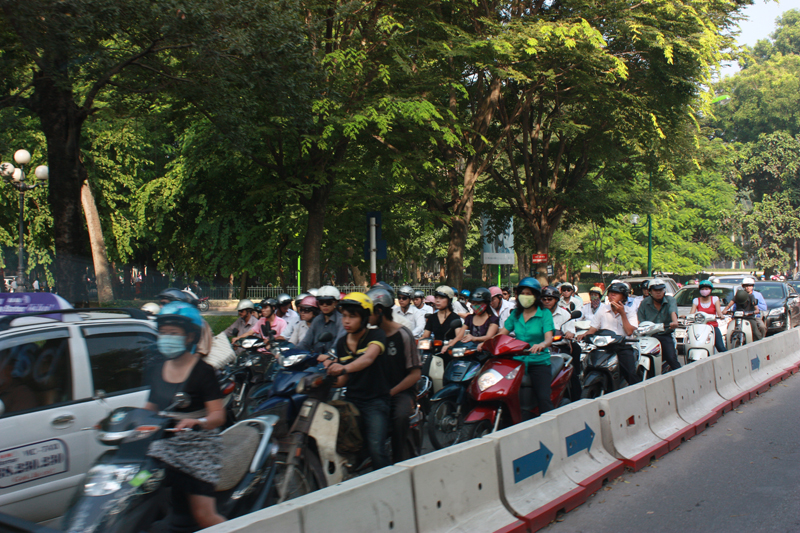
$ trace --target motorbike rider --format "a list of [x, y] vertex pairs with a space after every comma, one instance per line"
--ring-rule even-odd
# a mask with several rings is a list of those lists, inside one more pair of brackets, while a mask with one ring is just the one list
[[[460, 317], [453, 310], [453, 304], [455, 300], [455, 295], [453, 289], [447, 286], [441, 286], [436, 288], [435, 293], [434, 292], [436, 313], [429, 317], [426, 322], [425, 329], [421, 338], [424, 339], [433, 336], [433, 338], [443, 341], [446, 340], [453, 344], [461, 340], [464, 334], [464, 326], [456, 329], [452, 328], [452, 322]], [[441, 351], [443, 354], [447, 352], [447, 346], [443, 344]]]
[[425, 296], [424, 292], [420, 290], [415, 290], [413, 296], [413, 303], [416, 308], [422, 313], [423, 317], [428, 314], [432, 314], [434, 312], [432, 307], [424, 302]]
[[267, 298], [260, 302], [261, 309], [260, 311], [261, 317], [251, 329], [242, 333], [231, 342], [235, 342], [241, 339], [252, 335], [264, 338], [262, 326], [267, 325], [271, 329], [275, 331], [275, 340], [285, 340], [282, 334], [286, 326], [286, 322], [277, 316], [276, 309], [278, 305], [277, 299]]
[[466, 331], [462, 339], [463, 342], [470, 342], [481, 343], [495, 336], [499, 328], [499, 318], [489, 311], [492, 297], [489, 290], [479, 286], [471, 295], [471, 306], [474, 312], [467, 316], [464, 320]]
[[215, 485], [219, 480], [219, 467], [222, 461], [222, 443], [217, 430], [225, 421], [225, 413], [221, 399], [221, 393], [214, 369], [202, 360], [196, 352], [196, 344], [201, 332], [202, 319], [198, 310], [183, 302], [173, 302], [166, 304], [157, 317], [158, 331], [157, 349], [163, 357], [148, 367], [145, 373], [145, 382], [151, 387], [146, 409], [157, 411], [163, 410], [170, 405], [175, 394], [181, 391], [189, 396], [191, 402], [187, 407], [173, 409], [178, 413], [206, 412], [202, 417], [182, 418], [175, 426], [176, 430], [199, 427], [200, 432], [176, 433], [172, 438], [159, 440], [151, 444], [147, 454], [163, 461], [168, 465], [167, 474], [171, 482], [173, 508], [190, 511], [199, 526], [204, 528], [226, 521], [216, 510]]
[[315, 296], [308, 294], [298, 303], [298, 309], [301, 320], [295, 327], [292, 332], [289, 342], [296, 346], [303, 340], [308, 331], [313, 320], [319, 315], [320, 311]]
[[492, 297], [491, 300], [490, 308], [493, 314], [498, 317], [498, 322], [499, 328], [504, 327], [505, 320], [514, 308], [514, 304], [503, 296], [503, 290], [496, 286], [491, 286], [489, 290]]
[[[628, 288], [624, 283], [616, 282], [609, 286], [607, 296], [608, 303], [599, 306], [592, 319], [590, 329], [586, 332], [577, 336], [577, 340], [580, 341], [587, 336], [591, 336], [601, 330], [609, 330], [618, 335], [625, 336], [632, 335], [638, 325], [637, 315], [625, 305], [629, 296]], [[636, 384], [639, 380], [636, 371], [636, 361], [633, 347], [625, 343], [616, 343], [607, 345], [606, 349], [613, 350], [617, 355], [622, 375], [629, 384]]]
[[[170, 302], [179, 301], [189, 304], [197, 308], [199, 303], [198, 299], [191, 291], [187, 290], [182, 291], [176, 288], [168, 288], [155, 297], [159, 300], [161, 307]], [[197, 353], [203, 356], [207, 356], [210, 352], [212, 348], [214, 335], [212, 329], [205, 319], [202, 319], [203, 325], [200, 338], [197, 344]]]
[[299, 313], [292, 308], [292, 298], [289, 294], [281, 293], [275, 299], [278, 305], [275, 310], [275, 314], [286, 322], [286, 327], [284, 328], [282, 336], [286, 339], [290, 338], [292, 330], [300, 320]]
[[470, 303], [471, 291], [466, 289], [462, 289], [464, 290], [460, 291], [458, 300], [461, 305], [466, 309], [468, 313], [472, 313], [472, 309]]
[[393, 306], [393, 316], [402, 317], [411, 324], [410, 328], [415, 338], [421, 336], [425, 327], [425, 318], [424, 313], [419, 310], [411, 303], [414, 296], [414, 291], [412, 287], [408, 285], [401, 286], [397, 293], [398, 304]]
[[570, 282], [564, 282], [559, 287], [561, 297], [558, 305], [570, 312], [575, 310], [579, 310], [583, 307], [584, 303], [581, 297], [577, 293], [575, 288]]
[[355, 405], [359, 412], [359, 425], [375, 470], [388, 466], [390, 462], [386, 448], [386, 440], [388, 433], [391, 408], [391, 398], [390, 365], [386, 351], [387, 337], [381, 328], [367, 329], [370, 316], [374, 313], [374, 306], [372, 301], [365, 293], [355, 292], [345, 296], [339, 304], [341, 319], [346, 334], [338, 339], [336, 345], [337, 362], [331, 361], [327, 354], [320, 355], [319, 359], [325, 366], [329, 375], [338, 377], [336, 385], [340, 387], [347, 386], [346, 399]]
[[746, 293], [746, 297], [741, 297], [741, 304], [736, 301], [739, 296], [739, 290], [732, 301], [724, 308], [723, 313], [727, 313], [731, 310], [734, 311], [739, 310], [748, 313], [755, 313], [754, 315], [744, 317], [750, 322], [754, 341], [760, 340], [766, 335], [767, 329], [762, 317], [762, 313], [766, 313], [767, 309], [766, 302], [762, 294], [758, 291], [754, 291], [754, 286], [755, 280], [751, 277], [745, 277], [742, 281], [742, 287]]
[[255, 307], [253, 302], [248, 299], [243, 299], [238, 302], [237, 307], [238, 318], [229, 327], [224, 330], [225, 335], [229, 338], [235, 337], [234, 330], [242, 332], [251, 330], [258, 320], [255, 314]]
[[674, 338], [674, 330], [678, 325], [677, 303], [674, 297], [665, 294], [666, 284], [661, 278], [654, 278], [649, 283], [648, 288], [650, 296], [644, 299], [638, 309], [637, 314], [638, 322], [650, 321], [656, 324], [660, 323], [664, 325], [664, 332], [652, 336], [661, 343], [663, 359], [669, 364], [671, 371], [682, 367], [678, 361]]
[[600, 288], [592, 286], [589, 291], [590, 302], [584, 305], [581, 310], [582, 312], [582, 318], [585, 320], [591, 320], [599, 308], [601, 304], [602, 292]]
[[393, 300], [389, 292], [381, 288], [374, 288], [366, 293], [374, 304], [374, 311], [369, 320], [370, 324], [378, 327], [387, 335], [386, 351], [388, 362], [391, 402], [391, 422], [392, 464], [408, 459], [405, 445], [409, 428], [409, 419], [413, 413], [416, 402], [416, 384], [421, 376], [421, 362], [414, 336], [409, 329], [393, 320]]
[[[521, 280], [515, 290], [517, 306], [510, 314], [503, 327], [498, 331], [497, 335], [508, 335], [513, 332], [517, 339], [531, 345], [529, 354], [513, 358], [524, 363], [526, 372], [531, 382], [532, 391], [538, 401], [539, 413], [542, 414], [553, 409], [551, 398], [551, 388], [550, 347], [553, 337], [554, 326], [552, 313], [541, 305], [541, 285], [535, 278], [527, 277]], [[530, 419], [532, 406], [529, 398], [521, 397], [526, 393], [522, 391], [520, 402], [524, 419]]]
[[506, 287], [502, 288], [502, 296], [504, 300], [509, 301], [511, 295], [511, 291], [510, 287]]
[[[714, 315], [719, 318], [723, 316], [721, 311], [720, 300], [717, 296], [712, 296], [713, 284], [708, 280], [704, 280], [699, 283], [699, 297], [693, 299], [692, 306], [689, 314], [693, 314], [699, 311], [705, 313]], [[706, 321], [707, 325], [714, 327], [715, 333], [715, 347], [717, 352], [720, 353], [727, 351], [722, 334], [718, 326], [718, 321]]]
[[[571, 313], [565, 309], [557, 305], [560, 298], [560, 291], [554, 287], [546, 287], [542, 290], [541, 299], [542, 306], [552, 312], [554, 329], [562, 332], [564, 338], [571, 341], [567, 348], [569, 354], [573, 357], [573, 361], [580, 362], [581, 348], [574, 340], [576, 335], [575, 322], [571, 317]], [[570, 400], [574, 401], [580, 400], [582, 388], [578, 371], [573, 371], [570, 383]]]
[[[316, 300], [321, 313], [312, 322], [307, 333], [296, 347], [300, 349], [313, 351], [317, 353], [324, 353], [335, 346], [336, 341], [346, 333], [342, 323], [341, 312], [336, 308], [340, 298], [340, 293], [334, 286], [326, 285], [317, 290]], [[333, 335], [334, 340], [323, 342], [318, 340], [326, 330]]]

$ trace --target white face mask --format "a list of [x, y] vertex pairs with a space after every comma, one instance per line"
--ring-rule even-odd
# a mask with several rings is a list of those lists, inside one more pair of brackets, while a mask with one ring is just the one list
[[531, 295], [523, 294], [518, 295], [518, 300], [524, 309], [530, 308], [534, 304], [535, 300], [535, 296]]

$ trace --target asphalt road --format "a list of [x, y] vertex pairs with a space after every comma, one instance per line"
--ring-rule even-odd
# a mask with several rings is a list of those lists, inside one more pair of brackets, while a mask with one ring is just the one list
[[549, 533], [584, 532], [719, 532], [800, 532], [800, 426], [797, 413], [800, 402], [800, 377], [794, 376], [774, 387], [766, 393], [724, 416], [713, 426], [637, 473], [628, 472], [594, 495], [584, 504], [542, 530]]

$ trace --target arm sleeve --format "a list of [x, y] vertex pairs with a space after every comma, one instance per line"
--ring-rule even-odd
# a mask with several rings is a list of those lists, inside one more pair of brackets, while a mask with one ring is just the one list
[[757, 301], [757, 308], [761, 311], [766, 312], [767, 310], [767, 305], [763, 297], [763, 295], [759, 294], [756, 299]]
[[414, 337], [420, 337], [423, 333], [425, 329], [426, 325], [424, 314], [421, 310], [414, 311], [414, 328], [412, 333]]
[[417, 368], [421, 367], [421, 362], [416, 343], [410, 331], [406, 328], [401, 328], [400, 331], [403, 338], [404, 346], [404, 351], [406, 368], [409, 369]]
[[633, 312], [633, 310], [626, 310], [626, 312], [629, 323], [635, 327], [638, 327], [639, 321], [638, 317], [638, 313]]
[[[645, 321], [646, 319], [644, 315], [644, 308], [641, 303], [636, 312], [635, 318], [638, 325], [639, 320], [640, 321]], [[629, 317], [629, 322], [630, 320], [630, 315]]]
[[673, 298], [671, 297], [669, 301], [669, 313], [675, 313], [677, 316], [678, 312], [677, 301]]
[[601, 308], [598, 308], [592, 318], [591, 321], [590, 327], [598, 330], [602, 329], [600, 326], [600, 314]]
[[[224, 330], [224, 332], [227, 337], [232, 337], [233, 335], [233, 329], [239, 328], [241, 330], [241, 327], [239, 326], [240, 320], [238, 317], [233, 323]], [[240, 331], [239, 333], [243, 333], [244, 332]]]
[[316, 335], [317, 319], [315, 318], [312, 322], [308, 329], [306, 333], [297, 345], [296, 345], [298, 349], [307, 350], [311, 350], [311, 343]]
[[543, 330], [545, 333], [549, 331], [553, 331], [555, 330], [552, 313], [548, 310], [544, 310], [543, 315]]

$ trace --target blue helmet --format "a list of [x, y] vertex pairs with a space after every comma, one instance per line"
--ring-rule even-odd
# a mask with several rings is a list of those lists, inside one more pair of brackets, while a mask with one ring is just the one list
[[708, 279], [700, 281], [699, 286], [700, 287], [707, 287], [713, 289], [713, 283], [709, 280]]
[[170, 302], [163, 306], [160, 312], [156, 318], [156, 322], [159, 327], [163, 325], [175, 325], [182, 328], [188, 333], [196, 333], [198, 341], [203, 327], [203, 320], [197, 308], [185, 302]]
[[519, 282], [516, 288], [516, 292], [519, 293], [524, 288], [529, 288], [536, 293], [541, 294], [541, 286], [539, 282], [536, 278], [530, 277], [525, 277]]
[[471, 295], [471, 291], [467, 290], [468, 289], [463, 289], [459, 294], [465, 298], [469, 299], [469, 298]]

